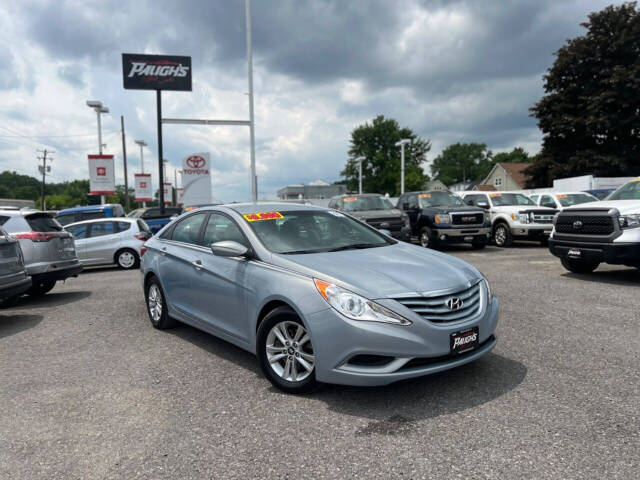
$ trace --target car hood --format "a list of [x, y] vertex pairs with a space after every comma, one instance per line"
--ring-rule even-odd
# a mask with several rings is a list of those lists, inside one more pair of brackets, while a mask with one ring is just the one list
[[296, 255], [273, 255], [273, 263], [297, 272], [337, 284], [371, 299], [382, 298], [400, 294], [420, 295], [429, 292], [452, 288], [463, 287], [483, 277], [474, 267], [455, 257], [432, 250], [404, 243], [398, 243], [390, 246], [357, 250]]
[[402, 212], [396, 209], [390, 210], [380, 210], [360, 211], [344, 212], [354, 217], [363, 219], [376, 218], [396, 218], [402, 216]]
[[597, 201], [566, 207], [563, 211], [586, 209], [608, 209], [615, 208], [621, 213], [633, 212], [640, 211], [640, 200], [611, 200], [609, 201]]
[[522, 205], [517, 206], [502, 206], [492, 207], [492, 211], [498, 212], [511, 213], [516, 213], [534, 210], [537, 211], [544, 211], [555, 212], [556, 210], [548, 207], [536, 206]]

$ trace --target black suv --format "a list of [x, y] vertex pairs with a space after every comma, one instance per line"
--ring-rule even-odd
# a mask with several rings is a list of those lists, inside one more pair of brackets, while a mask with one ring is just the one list
[[397, 208], [405, 212], [409, 217], [412, 235], [417, 236], [421, 245], [430, 248], [436, 248], [443, 243], [464, 243], [469, 242], [475, 249], [481, 249], [486, 246], [491, 232], [491, 221], [481, 208], [469, 206], [461, 199], [449, 191], [425, 191], [423, 192], [413, 192], [402, 194], [398, 200]]
[[387, 230], [393, 238], [404, 241], [410, 241], [410, 229], [408, 216], [393, 207], [392, 203], [385, 197], [379, 194], [360, 194], [356, 195], [342, 195], [331, 198], [328, 207], [337, 210], [344, 212], [362, 221], [379, 230]]

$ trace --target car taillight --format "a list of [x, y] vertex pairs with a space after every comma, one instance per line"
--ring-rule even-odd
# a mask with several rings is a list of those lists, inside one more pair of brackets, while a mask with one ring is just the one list
[[144, 241], [148, 240], [151, 236], [148, 232], [141, 232], [134, 234], [135, 235], [133, 236], [139, 240]]
[[140, 249], [140, 255], [141, 257], [146, 253], [147, 249], [146, 247], [142, 246]]
[[54, 238], [60, 238], [60, 233], [42, 232], [25, 232], [23, 233], [13, 234], [14, 238], [19, 239], [28, 239], [34, 242], [45, 242], [50, 240]]

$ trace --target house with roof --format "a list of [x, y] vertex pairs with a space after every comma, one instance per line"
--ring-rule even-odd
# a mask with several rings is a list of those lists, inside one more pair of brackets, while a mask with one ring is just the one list
[[447, 186], [441, 181], [438, 179], [434, 179], [426, 182], [423, 188], [424, 190], [433, 191], [443, 191], [447, 190]]
[[529, 176], [525, 174], [525, 170], [532, 164], [528, 163], [515, 163], [501, 162], [496, 163], [485, 179], [475, 188], [478, 190], [490, 190], [490, 187], [497, 191], [504, 191], [521, 190], [526, 188], [526, 184]]

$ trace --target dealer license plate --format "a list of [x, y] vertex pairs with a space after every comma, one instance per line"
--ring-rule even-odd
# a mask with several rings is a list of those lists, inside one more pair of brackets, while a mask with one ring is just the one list
[[569, 249], [567, 254], [568, 258], [576, 259], [580, 259], [581, 257], [581, 250], [577, 249]]
[[453, 333], [450, 336], [450, 348], [452, 353], [461, 354], [475, 349], [479, 344], [479, 332], [478, 327], [472, 327], [472, 328]]

